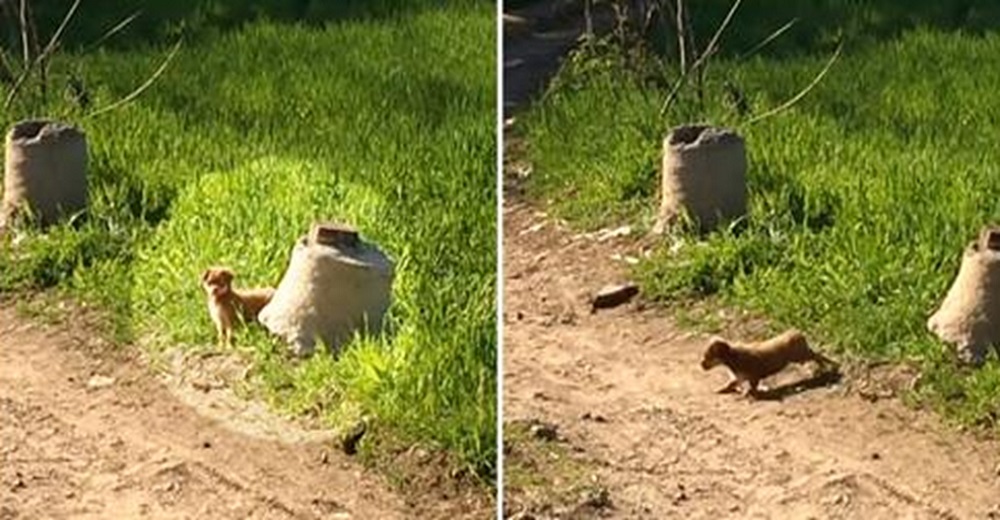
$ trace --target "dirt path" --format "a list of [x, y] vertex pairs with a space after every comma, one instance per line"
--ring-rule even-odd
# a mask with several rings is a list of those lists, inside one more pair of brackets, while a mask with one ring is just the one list
[[464, 506], [436, 499], [415, 502], [396, 495], [383, 479], [325, 443], [303, 437], [297, 442], [276, 441], [269, 434], [250, 435], [200, 413], [139, 361], [130, 348], [113, 352], [84, 330], [29, 325], [8, 307], [0, 307], [0, 505], [0, 519], [75, 518], [347, 519], [473, 517], [460, 514]]
[[[516, 110], [524, 106], [540, 91], [551, 76], [559, 69], [562, 57], [576, 44], [586, 29], [586, 24], [578, 3], [571, 0], [541, 0], [520, 8], [504, 12], [503, 97], [504, 117], [509, 117]], [[608, 30], [612, 22], [612, 17], [606, 5], [598, 4], [593, 13], [594, 32], [600, 34]]]
[[[504, 214], [505, 303], [504, 307], [505, 421], [538, 419], [556, 424], [562, 440], [608, 491], [613, 507], [594, 512], [593, 516], [620, 518], [922, 518], [1000, 518], [1000, 443], [977, 440], [944, 427], [930, 414], [910, 410], [894, 399], [869, 402], [838, 387], [813, 389], [777, 400], [752, 402], [736, 396], [721, 396], [712, 392], [727, 380], [724, 371], [703, 373], [698, 365], [704, 339], [679, 332], [664, 309], [641, 310], [634, 305], [590, 315], [586, 295], [606, 284], [624, 281], [624, 268], [610, 256], [628, 253], [629, 242], [576, 237], [510, 194]], [[771, 384], [781, 386], [808, 374], [800, 369]], [[530, 507], [515, 498], [506, 511], [516, 513]]]
[[[518, 140], [508, 138], [504, 222], [504, 416], [509, 433], [519, 424], [546, 424], [537, 435], [507, 436], [505, 508], [507, 516], [519, 518], [672, 518], [961, 519], [1000, 518], [1000, 442], [978, 440], [951, 430], [930, 414], [909, 409], [895, 399], [866, 400], [840, 386], [815, 388], [797, 393], [794, 385], [809, 373], [795, 369], [770, 384], [786, 393], [783, 399], [756, 402], [713, 393], [728, 377], [723, 369], [704, 374], [698, 365], [705, 338], [683, 333], [673, 323], [669, 310], [631, 305], [591, 315], [586, 297], [606, 284], [624, 282], [627, 269], [616, 259], [635, 254], [636, 242], [627, 238], [602, 241], [574, 235], [523, 200], [519, 193], [519, 176], [531, 170], [519, 162]], [[544, 84], [580, 27], [579, 18], [564, 18], [547, 31], [520, 31], [505, 47], [505, 110], [509, 115]]]

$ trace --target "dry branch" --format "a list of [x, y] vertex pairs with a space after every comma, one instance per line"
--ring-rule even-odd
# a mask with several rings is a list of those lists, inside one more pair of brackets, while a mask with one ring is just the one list
[[178, 40], [174, 46], [161, 64], [151, 76], [141, 85], [129, 94], [120, 100], [102, 108], [96, 110], [85, 116], [87, 119], [118, 108], [127, 103], [132, 101], [140, 95], [155, 82], [158, 77], [162, 75], [181, 47], [182, 40]]
[[811, 91], [823, 78], [828, 72], [839, 57], [843, 46], [843, 42], [841, 42], [836, 49], [834, 53], [823, 68], [805, 88], [786, 102], [771, 110], [757, 116], [748, 121], [747, 125], [753, 124], [767, 118], [775, 115], [789, 108], [795, 104]]
[[[79, 6], [81, 0], [75, 0], [67, 12], [57, 29], [53, 34], [46, 46], [34, 59], [30, 59], [26, 53], [25, 62], [25, 68], [12, 87], [4, 103], [4, 110], [8, 110], [25, 82], [30, 76], [34, 68], [42, 64], [51, 54], [57, 46], [63, 33]], [[26, 0], [22, 0], [22, 19], [21, 24], [22, 35], [27, 42], [27, 22], [24, 18]], [[27, 49], [27, 43], [24, 48]]]

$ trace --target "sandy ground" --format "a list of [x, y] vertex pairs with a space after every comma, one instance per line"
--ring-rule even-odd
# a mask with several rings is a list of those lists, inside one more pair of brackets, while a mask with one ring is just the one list
[[[259, 403], [243, 402], [217, 384], [205, 381], [206, 373], [165, 378], [154, 374], [132, 348], [111, 349], [83, 327], [76, 329], [28, 324], [8, 306], [0, 308], [0, 519], [85, 518], [239, 519], [482, 518], [492, 515], [480, 506], [434, 496], [417, 499], [400, 496], [383, 478], [332, 447], [325, 432], [310, 431], [272, 415]], [[222, 376], [221, 367], [211, 367], [212, 376]]]
[[[964, 435], [944, 425], [932, 414], [909, 409], [896, 399], [864, 399], [845, 385], [797, 385], [812, 375], [806, 367], [792, 369], [770, 382], [772, 399], [758, 401], [713, 393], [729, 379], [723, 367], [706, 373], [698, 366], [706, 338], [681, 332], [672, 321], [670, 310], [633, 304], [592, 314], [586, 298], [605, 285], [626, 281], [624, 264], [611, 258], [635, 254], [635, 240], [627, 237], [602, 241], [594, 236], [574, 235], [510, 193], [505, 210], [504, 358], [505, 418], [507, 422], [538, 420], [558, 426], [559, 442], [567, 445], [608, 491], [612, 506], [590, 512], [596, 518], [854, 518], [877, 519], [1000, 518], [1000, 443]], [[505, 504], [510, 516], [546, 517], [526, 512], [547, 510], [514, 497]]]
[[[508, 135], [505, 180], [504, 233], [504, 419], [507, 424], [546, 424], [544, 438], [507, 438], [507, 474], [530, 483], [505, 489], [505, 515], [519, 519], [564, 518], [657, 518], [944, 519], [1000, 518], [1000, 442], [957, 432], [929, 413], [911, 409], [880, 391], [885, 378], [897, 378], [893, 368], [836, 383], [811, 380], [808, 369], [796, 367], [770, 381], [772, 399], [756, 401], [713, 392], [729, 380], [725, 369], [704, 373], [699, 365], [706, 338], [680, 331], [669, 309], [633, 303], [592, 314], [587, 299], [603, 286], [627, 281], [627, 268], [621, 259], [639, 254], [637, 238], [575, 235], [522, 198], [519, 178], [530, 174], [530, 165], [522, 164], [516, 138]], [[549, 0], [522, 11], [505, 32], [505, 112], [514, 116], [557, 69], [559, 55], [569, 48], [580, 30], [579, 16], [551, 17], [558, 0]], [[567, 503], [557, 488], [592, 490]]]

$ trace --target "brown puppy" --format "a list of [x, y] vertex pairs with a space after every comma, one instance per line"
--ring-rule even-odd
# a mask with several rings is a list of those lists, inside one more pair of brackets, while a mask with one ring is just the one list
[[201, 283], [208, 296], [208, 306], [210, 315], [216, 327], [220, 342], [227, 346], [231, 346], [233, 330], [239, 319], [246, 323], [254, 322], [262, 308], [270, 301], [274, 293], [274, 288], [264, 288], [241, 290], [237, 290], [232, 287], [232, 282], [236, 275], [230, 270], [223, 267], [214, 267], [203, 271], [201, 278]]
[[815, 362], [825, 369], [838, 366], [834, 361], [812, 350], [802, 332], [792, 329], [766, 341], [742, 346], [732, 344], [719, 337], [712, 337], [700, 365], [705, 371], [721, 364], [729, 368], [734, 377], [726, 386], [717, 391], [720, 393], [735, 392], [743, 381], [748, 383], [748, 388], [743, 395], [755, 396], [760, 380], [779, 372], [791, 363]]

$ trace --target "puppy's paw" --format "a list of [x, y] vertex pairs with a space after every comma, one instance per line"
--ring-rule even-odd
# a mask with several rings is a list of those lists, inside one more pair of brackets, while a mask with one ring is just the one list
[[740, 380], [732, 380], [724, 386], [716, 390], [716, 394], [725, 394], [734, 393], [739, 390]]

